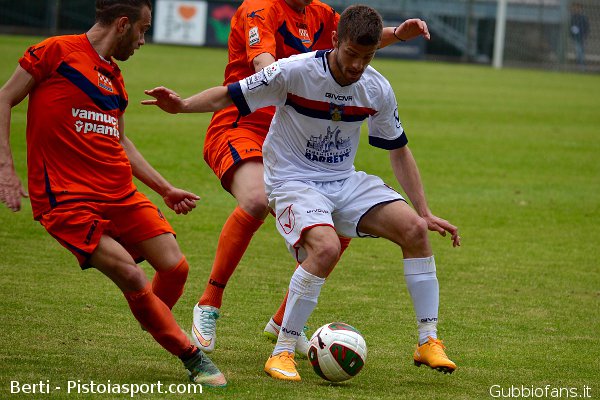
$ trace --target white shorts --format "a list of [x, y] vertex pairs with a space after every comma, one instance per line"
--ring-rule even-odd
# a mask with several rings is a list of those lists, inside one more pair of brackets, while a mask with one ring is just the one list
[[268, 193], [269, 205], [275, 212], [277, 229], [284, 238], [290, 252], [301, 262], [306, 257], [306, 253], [298, 244], [302, 234], [306, 230], [319, 225], [332, 226], [340, 236], [351, 237], [374, 237], [358, 231], [358, 226], [363, 216], [375, 206], [404, 199], [400, 194], [386, 184], [378, 177], [359, 171], [353, 173], [349, 178], [342, 180], [321, 182], [309, 181], [288, 181], [274, 188]]

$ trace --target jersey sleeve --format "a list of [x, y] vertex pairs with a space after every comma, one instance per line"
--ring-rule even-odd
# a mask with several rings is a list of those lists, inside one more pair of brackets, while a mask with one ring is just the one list
[[255, 1], [248, 5], [248, 11], [245, 19], [244, 26], [246, 45], [246, 51], [248, 64], [251, 65], [255, 57], [263, 53], [270, 53], [276, 60], [276, 41], [277, 17], [276, 13], [272, 12], [273, 8], [269, 6], [265, 6], [265, 2]]
[[29, 47], [19, 61], [20, 66], [25, 69], [28, 73], [32, 75], [36, 82], [40, 82], [44, 80], [54, 71], [61, 61], [63, 56], [63, 52], [60, 43], [50, 38], [30, 47]]
[[253, 75], [227, 86], [229, 94], [242, 116], [248, 115], [258, 109], [269, 106], [279, 106], [285, 104], [287, 96], [285, 78], [279, 62], [275, 62]]
[[407, 138], [399, 118], [397, 102], [393, 90], [388, 83], [386, 92], [383, 96], [381, 106], [378, 112], [368, 120], [369, 134], [369, 145], [387, 150], [394, 150], [405, 146], [408, 142]]

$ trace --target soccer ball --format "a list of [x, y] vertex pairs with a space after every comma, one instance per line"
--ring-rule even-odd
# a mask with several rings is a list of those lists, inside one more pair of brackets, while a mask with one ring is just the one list
[[311, 338], [308, 353], [309, 360], [317, 374], [323, 379], [334, 382], [341, 382], [352, 378], [360, 372], [366, 362], [367, 354], [367, 348], [365, 340], [357, 329], [347, 324], [339, 322], [333, 322], [325, 325], [316, 330]]

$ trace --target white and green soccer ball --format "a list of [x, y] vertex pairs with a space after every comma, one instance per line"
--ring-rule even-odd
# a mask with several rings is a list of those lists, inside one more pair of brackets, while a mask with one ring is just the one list
[[324, 325], [315, 331], [311, 338], [308, 353], [309, 360], [317, 374], [323, 379], [334, 382], [339, 382], [351, 379], [359, 373], [365, 364], [367, 356], [367, 348], [365, 340], [359, 331], [355, 328], [347, 324], [339, 322], [333, 322]]

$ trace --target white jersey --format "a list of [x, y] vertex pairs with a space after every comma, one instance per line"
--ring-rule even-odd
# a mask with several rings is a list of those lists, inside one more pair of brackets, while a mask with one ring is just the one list
[[241, 114], [246, 115], [262, 107], [276, 105], [277, 109], [263, 147], [263, 161], [265, 169], [265, 182], [270, 188], [286, 181], [329, 181], [345, 179], [354, 171], [354, 161], [358, 146], [362, 122], [368, 118], [369, 143], [374, 146], [389, 150], [402, 147], [408, 143], [398, 115], [398, 107], [392, 87], [387, 80], [372, 67], [367, 67], [359, 81], [345, 86], [339, 85], [331, 74], [327, 59], [328, 51], [317, 51], [279, 60], [255, 74], [228, 86], [229, 93]]

